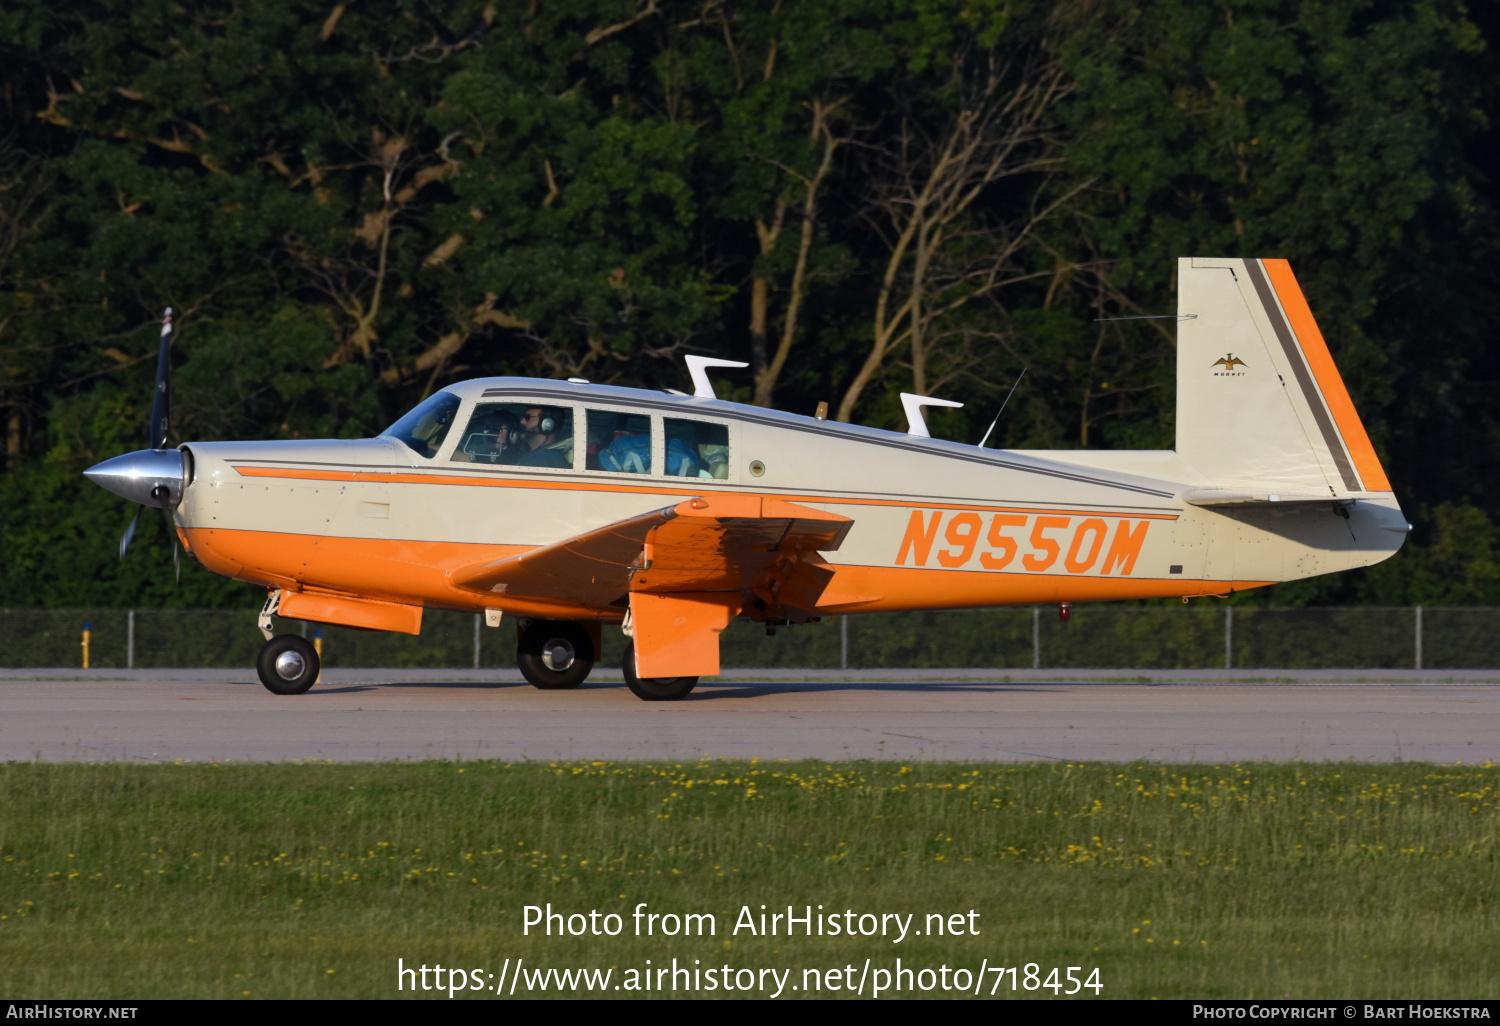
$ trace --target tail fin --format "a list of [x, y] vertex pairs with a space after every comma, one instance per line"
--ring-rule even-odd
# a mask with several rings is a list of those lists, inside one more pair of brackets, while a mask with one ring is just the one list
[[1198, 474], [1203, 486], [1343, 497], [1392, 490], [1287, 260], [1184, 258], [1179, 261], [1177, 452]]

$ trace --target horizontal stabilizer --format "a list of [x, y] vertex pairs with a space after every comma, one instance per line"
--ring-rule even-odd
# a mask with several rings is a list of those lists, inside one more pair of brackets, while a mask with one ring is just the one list
[[1346, 503], [1351, 500], [1340, 500], [1331, 495], [1229, 491], [1225, 490], [1202, 489], [1185, 493], [1183, 498], [1188, 504], [1203, 507], [1282, 505], [1301, 504], [1327, 504], [1341, 501]]

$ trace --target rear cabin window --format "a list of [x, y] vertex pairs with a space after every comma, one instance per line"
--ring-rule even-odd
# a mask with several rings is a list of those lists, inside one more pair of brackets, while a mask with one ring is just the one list
[[626, 413], [590, 409], [586, 411], [587, 437], [586, 469], [618, 473], [647, 474], [651, 472], [652, 434], [652, 422], [649, 414]]
[[663, 423], [666, 446], [666, 476], [725, 479], [729, 476], [729, 433], [726, 425], [690, 420], [666, 418]]
[[443, 444], [454, 421], [460, 405], [460, 399], [452, 393], [439, 392], [418, 405], [383, 432], [382, 436], [395, 438], [426, 459], [434, 457]]
[[451, 458], [452, 462], [503, 465], [524, 468], [572, 469], [574, 447], [573, 412], [571, 408], [512, 402], [508, 403], [481, 403], [476, 405]]

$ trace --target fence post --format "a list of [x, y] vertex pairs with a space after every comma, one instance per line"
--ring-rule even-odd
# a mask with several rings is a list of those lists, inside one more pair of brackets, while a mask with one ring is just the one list
[[482, 614], [476, 613], [474, 619], [473, 650], [473, 669], [478, 670], [480, 666], [481, 626], [481, 620]]
[[1034, 605], [1033, 610], [1033, 669], [1040, 669], [1040, 608]]
[[133, 668], [135, 633], [135, 609], [128, 610], [127, 623], [127, 668]]
[[1420, 671], [1423, 667], [1423, 606], [1418, 604], [1415, 608], [1415, 669]]
[[1224, 669], [1232, 669], [1232, 606], [1225, 606], [1225, 636]]
[[847, 614], [839, 616], [840, 624], [841, 656], [841, 669], [848, 669], [848, 625], [849, 619]]

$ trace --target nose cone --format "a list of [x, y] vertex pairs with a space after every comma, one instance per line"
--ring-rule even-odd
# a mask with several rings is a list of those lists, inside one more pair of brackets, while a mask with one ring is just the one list
[[170, 510], [175, 509], [180, 501], [185, 483], [185, 462], [181, 450], [144, 450], [128, 453], [102, 462], [84, 471], [84, 475], [94, 483], [117, 495], [140, 504]]

